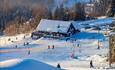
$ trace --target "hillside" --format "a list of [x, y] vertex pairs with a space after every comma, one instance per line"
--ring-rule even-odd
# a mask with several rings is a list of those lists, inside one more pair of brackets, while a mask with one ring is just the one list
[[[15, 26], [16, 27], [14, 28], [18, 28], [17, 31], [25, 33], [25, 32], [29, 32], [27, 31], [21, 31], [19, 30], [21, 27], [24, 28], [24, 24], [25, 23], [30, 19], [33, 18], [34, 20], [32, 22], [32, 28], [34, 29], [38, 24], [41, 18], [47, 19], [62, 20], [67, 21], [71, 20], [69, 21], [78, 20], [86, 20], [86, 15], [85, 11], [86, 3], [89, 3], [90, 0], [7, 0], [9, 1], [5, 0], [0, 0], [0, 19], [3, 19], [1, 20], [0, 21], [0, 32], [5, 31], [7, 31], [6, 27], [7, 29], [8, 27], [8, 30], [13, 31], [9, 29], [10, 24], [11, 26], [11, 27], [14, 27], [11, 25], [16, 25]], [[104, 11], [109, 7], [104, 7], [109, 4], [102, 5], [102, 4], [106, 1], [100, 1], [100, 3], [96, 0], [93, 2], [91, 2], [95, 4], [96, 10], [96, 15], [95, 13], [88, 17], [88, 19], [93, 19], [98, 16], [102, 16], [105, 15], [106, 11]], [[31, 27], [26, 25], [25, 24], [26, 28]], [[102, 6], [102, 8], [101, 10], [100, 6], [101, 4]], [[109, 0], [107, 0], [106, 2], [107, 4]], [[103, 10], [102, 9], [105, 9], [105, 10], [101, 11]], [[13, 33], [16, 34], [18, 33]], [[28, 29], [31, 29], [32, 30], [31, 28]], [[27, 29], [23, 29], [25, 30]], [[99, 11], [101, 12], [98, 12]], [[33, 26], [34, 25], [34, 28]], [[33, 22], [34, 21], [34, 23]]]

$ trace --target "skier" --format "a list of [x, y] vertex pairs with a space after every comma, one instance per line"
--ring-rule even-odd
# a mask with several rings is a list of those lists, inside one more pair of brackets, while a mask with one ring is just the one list
[[52, 49], [54, 49], [54, 45], [53, 44]]
[[78, 42], [77, 47], [80, 47], [80, 44]]
[[71, 58], [74, 58], [74, 53], [72, 53]]
[[98, 48], [96, 49], [100, 49], [100, 41], [98, 39]]
[[28, 52], [28, 55], [30, 55], [30, 49]]
[[16, 41], [18, 39], [16, 36]]
[[24, 38], [25, 40], [25, 36], [24, 34]]
[[90, 68], [91, 68], [95, 67], [93, 65], [92, 59], [90, 62]]
[[17, 45], [14, 47], [17, 48]]
[[29, 45], [29, 42], [27, 42], [26, 45]]
[[24, 47], [26, 45], [24, 41]]
[[58, 63], [57, 68], [61, 68], [60, 63], [59, 65]]
[[12, 40], [10, 39], [9, 37], [8, 41]]
[[50, 49], [50, 46], [48, 44], [48, 49]]

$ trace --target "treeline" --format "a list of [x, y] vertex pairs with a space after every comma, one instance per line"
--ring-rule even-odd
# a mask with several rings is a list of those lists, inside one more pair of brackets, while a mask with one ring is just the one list
[[[39, 22], [42, 18], [47, 19], [63, 20], [67, 21], [70, 20], [84, 20], [85, 15], [83, 5], [85, 4], [79, 3], [75, 3], [77, 4], [72, 7], [74, 8], [64, 8], [63, 4], [55, 8], [53, 9], [55, 10], [51, 10], [48, 6], [44, 5], [40, 5], [39, 3], [39, 5], [30, 7], [31, 6], [21, 6], [21, 7], [19, 6], [11, 8], [7, 8], [7, 10], [2, 10], [0, 13], [1, 14], [0, 19], [3, 19], [1, 20], [0, 21], [0, 30], [5, 32], [6, 35], [12, 35], [16, 34], [23, 33], [31, 31], [35, 29]], [[33, 19], [30, 21], [28, 20]], [[27, 23], [28, 21], [28, 25]]]
[[48, 6], [51, 2], [52, 3], [53, 0], [0, 0], [0, 32], [4, 32], [7, 35], [12, 35], [21, 33], [25, 33], [30, 31], [38, 25], [36, 24], [40, 22], [37, 22], [41, 19], [39, 18], [43, 18], [46, 17], [47, 13]]
[[[20, 3], [20, 5], [17, 1], [17, 5], [12, 6], [12, 2], [11, 4], [7, 2], [7, 0], [6, 1], [4, 5], [0, 4], [0, 19], [3, 19], [1, 20], [0, 21], [0, 31], [5, 31], [3, 32], [7, 35], [11, 35], [23, 33], [29, 32], [35, 29], [39, 22], [42, 18], [47, 19], [62, 20], [66, 21], [73, 20], [84, 20], [86, 19], [86, 15], [85, 10], [86, 3], [78, 2], [70, 8], [64, 6], [64, 4], [63, 2], [60, 6], [54, 7], [53, 8], [54, 4], [54, 0], [39, 0], [39, 2], [31, 0], [29, 0], [35, 3], [31, 5], [30, 3], [29, 3], [25, 5], [25, 3]], [[106, 7], [104, 5], [100, 6], [101, 4], [102, 3], [98, 3], [99, 6], [95, 3], [96, 7]], [[105, 13], [105, 11], [101, 12], [97, 12], [99, 13]], [[23, 2], [27, 2], [26, 0]], [[89, 18], [93, 18], [92, 16]], [[95, 16], [95, 14], [92, 15]], [[93, 3], [92, 1], [91, 3]], [[106, 14], [102, 14], [104, 15]]]

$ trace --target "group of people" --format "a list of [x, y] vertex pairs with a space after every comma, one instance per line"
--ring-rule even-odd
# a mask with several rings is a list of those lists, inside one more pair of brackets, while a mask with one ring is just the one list
[[[90, 62], [90, 68], [94, 68], [92, 59]], [[61, 67], [59, 63], [57, 64], [57, 68], [60, 68], [61, 70]]]
[[54, 45], [50, 46], [51, 45], [48, 45], [48, 49], [54, 49], [56, 47]]
[[24, 41], [24, 46], [27, 45], [29, 45], [29, 42], [25, 43]]

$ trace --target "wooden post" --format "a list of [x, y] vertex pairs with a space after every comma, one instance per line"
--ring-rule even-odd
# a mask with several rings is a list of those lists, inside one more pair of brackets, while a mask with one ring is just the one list
[[111, 37], [109, 35], [109, 67], [111, 67]]

